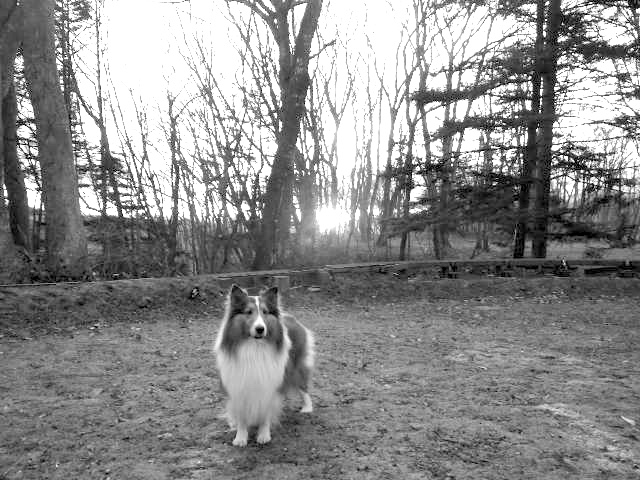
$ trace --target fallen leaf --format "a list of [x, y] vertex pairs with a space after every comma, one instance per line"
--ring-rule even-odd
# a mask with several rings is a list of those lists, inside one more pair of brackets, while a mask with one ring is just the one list
[[627, 423], [632, 426], [636, 426], [636, 422], [634, 420], [627, 418], [623, 416], [621, 416], [621, 419]]

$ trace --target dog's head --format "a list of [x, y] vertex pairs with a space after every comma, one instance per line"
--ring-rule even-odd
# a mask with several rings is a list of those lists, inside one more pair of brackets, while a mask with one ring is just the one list
[[234, 284], [231, 288], [228, 295], [227, 318], [226, 326], [228, 330], [226, 334], [237, 341], [244, 339], [264, 340], [278, 342], [282, 335], [282, 327], [280, 323], [280, 304], [277, 286], [261, 291], [258, 296], [250, 296], [245, 290]]

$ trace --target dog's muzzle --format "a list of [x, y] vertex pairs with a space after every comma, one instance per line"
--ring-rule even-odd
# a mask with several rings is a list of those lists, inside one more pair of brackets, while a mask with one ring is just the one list
[[258, 324], [253, 327], [251, 332], [253, 337], [257, 339], [265, 338], [266, 334], [266, 327], [263, 325]]

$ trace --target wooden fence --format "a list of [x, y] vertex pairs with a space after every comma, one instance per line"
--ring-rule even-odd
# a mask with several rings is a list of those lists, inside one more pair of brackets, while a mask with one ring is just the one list
[[[483, 275], [507, 277], [540, 275], [573, 276], [612, 275], [627, 278], [640, 277], [640, 259], [627, 260], [623, 259], [527, 259], [472, 260], [383, 261], [375, 262], [327, 265], [301, 269], [284, 269], [244, 272], [221, 273], [199, 276], [202, 282], [215, 281], [225, 288], [234, 282], [242, 286], [253, 287], [258, 285], [277, 284], [286, 289], [290, 283], [306, 285], [325, 284], [337, 275], [364, 274], [380, 273], [402, 277], [423, 274], [436, 278], [456, 278]], [[40, 283], [38, 284], [20, 284], [0, 285], [0, 287], [16, 287], [53, 285], [57, 283]], [[78, 284], [84, 282], [60, 282], [64, 284]], [[109, 280], [100, 282], [117, 282], [122, 280]]]

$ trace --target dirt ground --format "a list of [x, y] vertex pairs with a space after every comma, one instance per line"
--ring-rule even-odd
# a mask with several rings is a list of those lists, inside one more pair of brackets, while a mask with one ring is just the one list
[[[47, 290], [57, 306], [41, 306], [37, 314], [14, 306], [0, 320], [0, 479], [314, 479], [640, 479], [640, 280], [587, 280], [558, 279], [551, 281], [500, 280], [483, 282], [443, 281], [436, 287], [361, 281], [345, 282], [314, 294], [296, 289], [288, 300], [289, 310], [316, 332], [318, 356], [313, 392], [315, 410], [310, 416], [298, 413], [299, 399], [291, 399], [269, 446], [232, 447], [233, 434], [219, 417], [224, 402], [216, 376], [211, 348], [220, 315], [220, 297], [216, 293], [195, 304], [163, 301], [147, 289], [133, 309], [107, 308], [110, 297], [100, 300], [89, 289], [80, 295]], [[38, 295], [23, 291], [1, 297], [9, 306], [9, 297], [37, 304]], [[104, 305], [103, 313], [95, 311], [94, 304]]]

